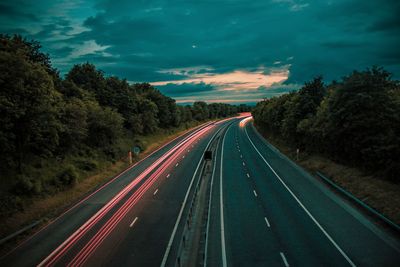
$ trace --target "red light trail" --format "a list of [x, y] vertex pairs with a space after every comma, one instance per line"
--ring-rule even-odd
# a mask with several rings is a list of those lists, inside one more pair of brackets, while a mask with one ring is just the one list
[[[39, 266], [52, 266], [58, 261], [86, 234], [113, 208], [139, 183], [153, 171], [154, 172], [129, 198], [112, 216], [91, 239], [75, 257], [69, 266], [79, 266], [83, 264], [91, 254], [123, 218], [151, 186], [161, 175], [180, 155], [183, 152], [199, 138], [214, 127], [213, 122], [200, 127], [186, 137], [152, 164], [145, 170], [134, 180], [122, 190], [110, 201], [105, 205], [94, 215], [67, 239], [39, 264]], [[158, 164], [161, 166], [157, 168]]]

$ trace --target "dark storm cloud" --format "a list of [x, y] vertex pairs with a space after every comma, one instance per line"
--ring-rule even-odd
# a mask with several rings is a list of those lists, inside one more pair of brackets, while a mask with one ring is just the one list
[[[137, 0], [111, 0], [82, 2], [78, 1], [46, 0], [35, 2], [17, 0], [6, 4], [0, 4], [5, 8], [0, 8], [0, 31], [7, 33], [16, 32], [41, 41], [45, 50], [52, 56], [54, 64], [64, 74], [73, 64], [90, 61], [110, 75], [116, 75], [133, 82], [158, 82], [160, 90], [182, 102], [190, 98], [239, 102], [241, 98], [252, 100], [272, 96], [293, 90], [316, 75], [323, 75], [327, 81], [338, 79], [355, 69], [364, 69], [373, 65], [383, 66], [398, 78], [400, 74], [400, 18], [400, 0], [337, 0], [333, 1], [301, 0], [206, 0], [202, 1], [188, 0], [155, 0], [151, 1]], [[237, 78], [244, 84], [242, 74], [248, 77], [258, 77], [250, 73], [261, 73], [270, 78], [277, 72], [289, 74], [286, 81], [270, 86], [262, 86], [257, 90], [246, 90], [226, 91], [221, 83], [204, 83], [201, 77]], [[226, 86], [234, 84], [236, 80], [228, 80]]]
[[162, 73], [158, 70], [152, 67], [138, 66], [126, 64], [113, 64], [111, 65], [106, 65], [102, 67], [102, 70], [106, 72], [106, 74], [114, 75], [118, 75], [118, 76], [127, 78], [130, 82], [155, 82], [161, 80], [182, 80], [188, 77], [183, 75], [178, 75], [167, 73]]
[[22, 11], [21, 7], [15, 5], [15, 1], [14, 3], [0, 3], [0, 17], [7, 17], [11, 19], [14, 19], [30, 21], [39, 21], [39, 19], [36, 15]]
[[208, 84], [202, 83], [188, 83], [178, 84], [180, 85], [170, 83], [163, 86], [157, 86], [157, 87], [161, 92], [166, 94], [172, 97], [177, 97], [181, 96], [185, 97], [196, 96], [201, 95], [205, 93], [211, 93], [217, 89], [213, 86]]

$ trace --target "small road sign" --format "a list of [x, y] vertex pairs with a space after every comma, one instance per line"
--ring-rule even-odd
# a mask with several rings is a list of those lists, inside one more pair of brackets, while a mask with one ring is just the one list
[[138, 155], [139, 154], [141, 150], [139, 146], [134, 146], [132, 150], [135, 155]]

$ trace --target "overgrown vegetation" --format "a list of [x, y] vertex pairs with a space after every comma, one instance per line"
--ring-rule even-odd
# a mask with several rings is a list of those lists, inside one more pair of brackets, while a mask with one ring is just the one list
[[124, 79], [113, 76], [108, 77], [93, 65], [89, 63], [74, 65], [63, 79], [51, 64], [49, 56], [40, 51], [41, 45], [37, 42], [27, 40], [19, 36], [0, 35], [0, 143], [1, 217], [6, 216], [11, 212], [22, 208], [20, 196], [32, 196], [53, 194], [74, 186], [89, 175], [124, 156], [132, 146], [138, 145], [144, 150], [146, 145], [143, 137], [174, 129], [178, 127], [190, 127], [193, 122], [234, 115], [239, 111], [248, 111], [248, 106], [233, 106], [226, 104], [207, 104], [203, 102], [197, 102], [192, 106], [178, 106], [173, 99], [166, 97], [148, 83], [130, 84]]
[[299, 91], [259, 102], [252, 112], [256, 124], [261, 130], [281, 139], [288, 145], [294, 148], [313, 153], [321, 154], [335, 161], [373, 173], [379, 173], [378, 177], [383, 177], [395, 182], [400, 182], [400, 83], [391, 79], [391, 74], [380, 68], [374, 67], [364, 71], [355, 71], [338, 82], [335, 81], [328, 85], [323, 84], [322, 77], [318, 77], [304, 85]]

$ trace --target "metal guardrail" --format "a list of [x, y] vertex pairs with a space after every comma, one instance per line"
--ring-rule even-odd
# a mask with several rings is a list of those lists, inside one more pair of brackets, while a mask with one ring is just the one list
[[319, 177], [325, 182], [336, 190], [361, 207], [374, 216], [382, 221], [388, 226], [392, 229], [400, 233], [400, 226], [395, 223], [371, 207], [361, 200], [359, 199], [349, 192], [335, 183], [329, 178], [325, 176], [325, 175], [318, 171], [317, 170], [316, 175]]
[[6, 242], [23, 233], [33, 228], [42, 222], [44, 220], [38, 220], [40, 221], [35, 221], [35, 222], [23, 228], [8, 236], [0, 240], [0, 245], [1, 245]]
[[190, 203], [190, 207], [186, 218], [182, 235], [181, 239], [178, 246], [176, 262], [176, 266], [182, 266], [182, 255], [187, 245], [187, 237], [191, 229], [193, 217], [193, 213], [195, 208], [198, 197], [198, 193], [200, 188], [201, 182], [203, 181], [202, 177], [204, 173], [204, 169], [206, 165], [205, 162], [203, 162], [197, 183], [193, 193], [193, 197]]
[[[212, 168], [213, 164], [215, 164], [214, 160], [212, 160], [211, 166], [203, 159], [202, 165], [200, 171], [198, 180], [195, 188], [194, 189], [192, 200], [191, 200], [188, 213], [185, 219], [185, 225], [184, 223], [181, 239], [179, 240], [175, 263], [175, 266], [181, 267], [184, 261], [183, 257], [188, 245], [187, 242], [192, 230], [193, 219], [200, 220], [202, 221], [201, 225], [202, 229], [204, 220], [209, 220], [208, 216], [204, 216], [205, 211], [208, 215], [209, 202], [208, 204], [209, 199], [206, 200], [206, 202], [203, 213], [197, 214], [198, 218], [194, 218], [196, 206], [198, 201], [199, 192], [203, 181], [206, 182], [206, 175], [209, 175], [208, 171], [210, 167]], [[220, 138], [219, 134], [223, 133], [222, 127], [214, 137], [209, 146], [210, 149], [215, 152], [217, 149]], [[207, 231], [201, 231], [200, 241], [207, 239]], [[201, 261], [204, 263], [206, 255], [205, 251], [198, 251], [199, 255], [201, 255]], [[207, 188], [204, 194], [208, 195], [210, 191], [209, 185], [207, 183]]]

